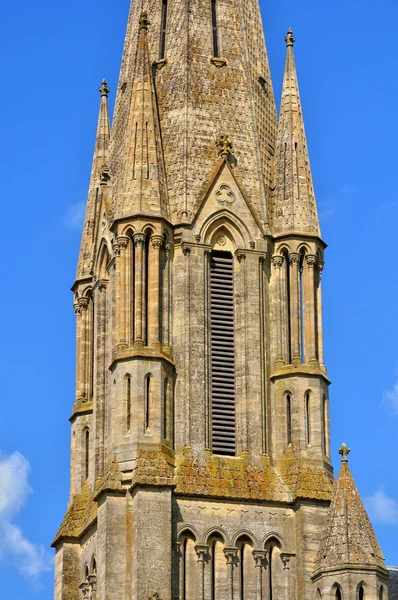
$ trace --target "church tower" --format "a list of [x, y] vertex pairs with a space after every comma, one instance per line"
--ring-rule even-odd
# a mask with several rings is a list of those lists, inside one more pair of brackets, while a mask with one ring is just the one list
[[112, 126], [108, 115], [108, 82], [102, 81], [98, 128], [76, 280], [73, 288], [77, 327], [76, 396], [72, 411], [71, 490], [67, 513], [56, 537], [55, 600], [287, 600], [323, 597], [325, 564], [315, 562], [327, 521], [334, 483], [330, 457], [328, 380], [323, 356], [321, 279], [325, 245], [321, 237], [309, 162], [294, 56], [294, 37], [290, 29], [286, 38], [287, 53], [280, 118], [276, 111], [258, 0], [132, 0]]

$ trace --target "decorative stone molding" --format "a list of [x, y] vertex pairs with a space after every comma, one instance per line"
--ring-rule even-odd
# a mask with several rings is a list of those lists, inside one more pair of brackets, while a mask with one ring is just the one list
[[292, 253], [290, 254], [289, 255], [289, 262], [290, 266], [295, 267], [300, 267], [302, 257], [301, 254], [297, 253]]
[[184, 255], [185, 256], [189, 256], [191, 252], [191, 247], [186, 245], [183, 245], [182, 247], [182, 251]]
[[310, 255], [306, 255], [305, 258], [307, 264], [309, 268], [314, 268], [316, 265], [317, 261], [317, 257], [316, 255], [308, 254]]
[[206, 545], [199, 544], [195, 546], [195, 550], [198, 557], [198, 562], [201, 563], [205, 562], [206, 557], [209, 551], [209, 547], [210, 546]]
[[223, 183], [219, 187], [215, 193], [215, 196], [218, 203], [222, 205], [227, 204], [233, 204], [236, 200], [236, 195], [228, 184]]
[[159, 595], [158, 590], [153, 590], [149, 596], [148, 595], [147, 600], [161, 600], [161, 599]]
[[218, 68], [222, 68], [220, 67], [226, 66], [227, 62], [225, 59], [217, 57], [212, 57], [211, 59], [211, 63], [215, 65]]
[[143, 233], [135, 233], [133, 236], [133, 241], [136, 247], [137, 246], [144, 246], [146, 238], [145, 234]]
[[150, 238], [151, 240], [152, 245], [154, 249], [158, 249], [158, 250], [162, 247], [164, 240], [162, 236], [158, 235], [155, 235]]
[[90, 590], [90, 586], [88, 582], [82, 582], [79, 587], [81, 594], [81, 598], [84, 600], [88, 599], [89, 597]]
[[246, 252], [241, 250], [237, 250], [235, 253], [235, 255], [239, 263], [244, 262], [246, 259]]
[[217, 139], [216, 143], [219, 149], [219, 154], [221, 158], [226, 159], [232, 154], [232, 150], [233, 146], [232, 142], [230, 140], [228, 135], [222, 135]]
[[119, 236], [117, 239], [117, 244], [119, 248], [119, 256], [122, 249], [123, 251], [127, 249], [129, 242], [129, 237], [125, 236]]
[[255, 567], [258, 568], [262, 568], [264, 565], [267, 558], [267, 554], [268, 554], [267, 550], [253, 550], [252, 554], [255, 562]]
[[227, 565], [233, 565], [237, 557], [238, 549], [239, 548], [233, 547], [225, 547], [224, 550], [224, 554], [226, 558], [227, 562]]
[[109, 280], [105, 280], [101, 279], [103, 280], [98, 280], [96, 286], [100, 292], [102, 292], [106, 291], [109, 282], [107, 281]]
[[217, 240], [216, 245], [222, 246], [222, 247], [226, 245], [227, 241], [225, 236], [220, 236]]
[[[90, 586], [92, 594], [96, 594], [97, 588], [97, 576], [93, 574], [88, 577], [88, 582]], [[93, 600], [94, 600], [93, 596], [92, 595]]]
[[290, 564], [291, 558], [295, 556], [295, 554], [286, 552], [282, 552], [280, 555], [281, 559], [283, 563], [283, 569], [285, 570], [289, 570], [290, 568]]
[[284, 257], [281, 255], [274, 255], [271, 259], [273, 266], [278, 269], [282, 267], [284, 261]]
[[167, 258], [169, 258], [171, 254], [173, 246], [174, 245], [170, 242], [166, 242], [165, 245], [165, 254]]

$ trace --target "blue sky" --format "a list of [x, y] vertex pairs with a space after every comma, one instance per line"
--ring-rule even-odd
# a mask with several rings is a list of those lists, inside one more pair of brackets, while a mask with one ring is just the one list
[[[63, 2], [22, 0], [3, 4], [0, 26], [2, 141], [0, 145], [1, 184], [4, 225], [2, 229], [3, 268], [0, 314], [2, 338], [0, 349], [3, 377], [0, 420], [0, 563], [1, 599], [52, 599], [52, 552], [48, 547], [66, 509], [69, 483], [69, 417], [74, 395], [74, 317], [70, 287], [73, 282], [80, 237], [81, 220], [90, 170], [99, 98], [97, 89], [102, 78], [107, 77], [112, 91], [116, 87], [129, 1], [89, 0]], [[397, 257], [398, 177], [396, 100], [398, 84], [394, 25], [398, 20], [397, 0], [362, 0], [323, 2], [316, 0], [262, 0], [263, 18], [276, 96], [279, 103], [285, 53], [283, 40], [287, 27], [293, 27], [297, 40], [296, 55], [311, 160], [324, 240], [329, 244], [324, 275], [324, 305], [326, 361], [333, 384], [331, 391], [332, 443], [336, 468], [339, 461], [337, 449], [343, 440], [353, 449], [349, 460], [359, 489], [368, 507], [388, 564], [398, 564], [398, 485], [397, 470], [398, 384]]]

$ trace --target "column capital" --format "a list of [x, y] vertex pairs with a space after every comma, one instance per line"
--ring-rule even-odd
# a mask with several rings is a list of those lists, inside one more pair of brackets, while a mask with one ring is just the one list
[[83, 600], [88, 599], [90, 591], [90, 586], [88, 582], [82, 582], [79, 587], [81, 594], [81, 596]]
[[235, 255], [239, 263], [244, 262], [246, 259], [246, 252], [242, 250], [236, 250]]
[[293, 253], [289, 254], [289, 262], [290, 266], [299, 267], [301, 263], [302, 255], [299, 253]]
[[289, 570], [291, 558], [295, 556], [295, 553], [283, 552], [280, 554], [280, 557], [283, 563], [283, 569], [285, 570]]
[[324, 265], [325, 265], [324, 261], [320, 260], [318, 260], [317, 263], [317, 267], [320, 273], [322, 273], [324, 269]]
[[118, 236], [117, 241], [117, 245], [119, 249], [119, 256], [121, 250], [126, 250], [128, 246], [130, 239], [128, 236]]
[[226, 558], [228, 566], [229, 565], [233, 565], [238, 553], [238, 548], [234, 547], [225, 547], [224, 550], [224, 554]]
[[80, 315], [82, 312], [87, 310], [90, 302], [90, 299], [86, 297], [80, 297], [74, 305], [75, 314]]
[[146, 235], [143, 233], [135, 233], [133, 236], [133, 241], [136, 247], [137, 246], [144, 246], [146, 238]]
[[256, 568], [260, 568], [262, 567], [264, 562], [266, 561], [268, 552], [267, 550], [260, 550], [254, 549], [252, 553], [255, 562], [255, 566]]
[[169, 258], [173, 248], [173, 243], [171, 242], [165, 242], [165, 253], [167, 258]]
[[189, 256], [191, 252], [191, 247], [187, 245], [183, 245], [182, 247], [182, 251], [184, 255], [185, 256]]
[[309, 254], [305, 256], [306, 265], [307, 264], [309, 268], [314, 268], [317, 263], [317, 256], [312, 254]]
[[275, 268], [280, 269], [282, 266], [284, 261], [284, 257], [281, 255], [273, 255], [271, 259], [272, 263]]
[[150, 238], [151, 242], [151, 243], [154, 249], [159, 249], [162, 247], [164, 240], [163, 236], [159, 235], [154, 235]]
[[195, 546], [195, 550], [198, 557], [198, 562], [203, 563], [209, 551], [209, 546], [204, 544], [198, 544]]
[[88, 577], [88, 582], [90, 586], [92, 592], [96, 592], [97, 588], [97, 576], [93, 574]]

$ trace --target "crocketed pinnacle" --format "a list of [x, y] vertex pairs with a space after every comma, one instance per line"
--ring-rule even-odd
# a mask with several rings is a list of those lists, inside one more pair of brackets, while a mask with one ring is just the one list
[[275, 184], [273, 214], [273, 224], [274, 234], [295, 233], [305, 233], [320, 236], [320, 231], [307, 147], [293, 48], [295, 39], [290, 28], [285, 39], [287, 50], [287, 54], [282, 97], [274, 166], [275, 170]]
[[108, 155], [110, 135], [110, 125], [108, 103], [109, 88], [105, 79], [104, 79], [99, 90], [101, 97], [96, 139], [88, 198], [87, 204], [77, 271], [77, 280], [90, 276], [92, 266], [96, 220], [99, 218], [96, 212], [98, 209], [98, 191], [101, 181], [101, 174], [108, 163]]
[[344, 443], [340, 451], [342, 457], [341, 470], [335, 488], [327, 525], [318, 552], [316, 566], [317, 572], [342, 567], [357, 567], [364, 566], [385, 569], [384, 558], [374, 532], [352, 476], [348, 462], [349, 449]]
[[153, 216], [168, 216], [166, 179], [156, 95], [148, 45], [148, 29], [149, 23], [146, 13], [142, 13], [139, 23], [139, 35], [135, 71], [128, 123], [126, 157], [124, 187], [121, 204], [117, 207], [116, 219], [130, 217], [138, 213], [143, 213]]

